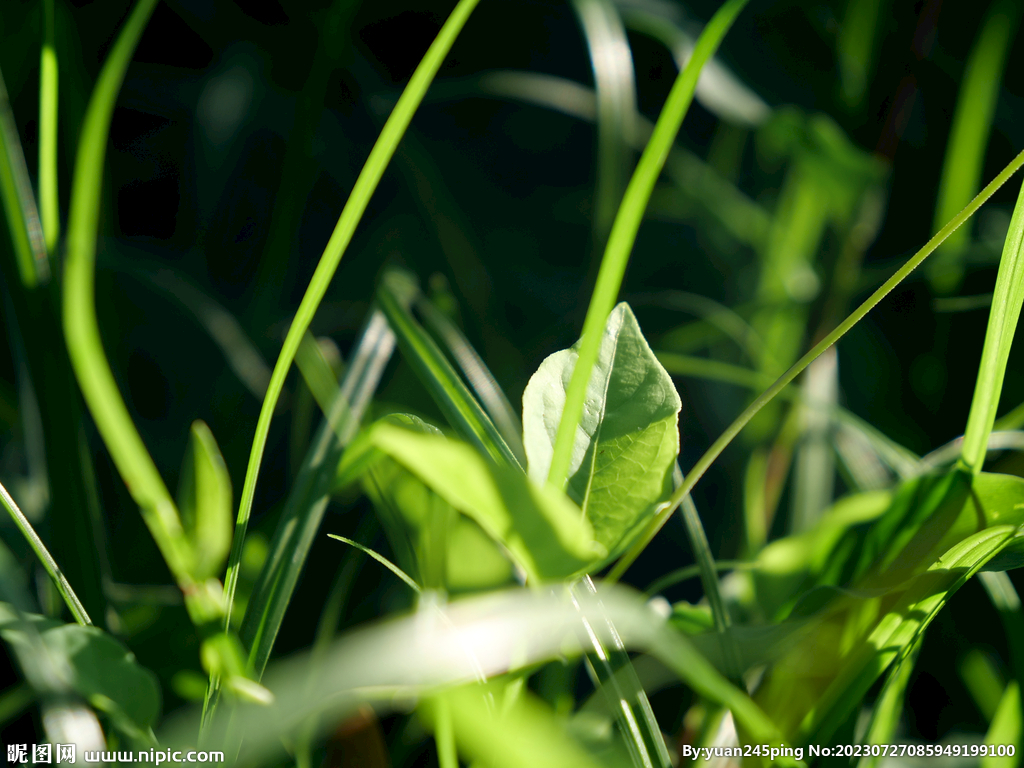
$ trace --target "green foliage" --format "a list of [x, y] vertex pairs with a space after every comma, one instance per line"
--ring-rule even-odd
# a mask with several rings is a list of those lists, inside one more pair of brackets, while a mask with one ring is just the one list
[[178, 501], [185, 535], [191, 544], [193, 559], [191, 574], [194, 580], [201, 581], [218, 576], [229, 552], [231, 536], [231, 510], [232, 502], [230, 478], [222, 456], [211, 431], [205, 423], [197, 421], [192, 424], [189, 443], [179, 480]]
[[[679, 448], [678, 418], [681, 402], [670, 377], [650, 349], [629, 306], [622, 302], [611, 313], [604, 331], [575, 438], [566, 491], [579, 506], [593, 528], [595, 539], [608, 550], [608, 557], [614, 558], [626, 549], [671, 491], [672, 474]], [[565, 407], [566, 393], [579, 357], [580, 341], [570, 349], [558, 352], [545, 359], [526, 387], [523, 397], [523, 425], [529, 477], [539, 484], [548, 478], [558, 427]]]

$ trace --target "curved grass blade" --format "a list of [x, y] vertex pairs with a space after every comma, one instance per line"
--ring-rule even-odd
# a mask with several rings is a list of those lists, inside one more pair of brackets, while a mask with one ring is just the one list
[[102, 346], [95, 310], [94, 275], [104, 157], [115, 102], [136, 45], [156, 4], [156, 0], [139, 0], [111, 48], [92, 95], [83, 125], [75, 169], [67, 237], [67, 258], [64, 277], [63, 315], [64, 334], [71, 362], [85, 400], [116, 466], [172, 572], [180, 582], [187, 582], [191, 554], [172, 499], [129, 414], [115, 382]]
[[354, 350], [337, 394], [307, 453], [287, 500], [266, 561], [248, 603], [238, 635], [249, 652], [249, 665], [259, 677], [265, 668], [289, 603], [326, 509], [342, 452], [354, 434], [394, 349], [394, 337], [380, 311], [374, 309]]
[[385, 274], [377, 293], [377, 300], [395, 334], [403, 354], [449, 423], [466, 439], [475, 445], [496, 464], [522, 468], [521, 464], [487, 414], [473, 396], [444, 356], [407, 309], [418, 290], [407, 274], [395, 271]]
[[0, 74], [0, 194], [14, 248], [18, 270], [23, 285], [30, 288], [47, 281], [49, 276], [49, 266], [35, 199], [29, 178], [25, 159], [3, 77]]
[[522, 465], [526, 463], [525, 450], [522, 443], [522, 424], [518, 414], [512, 407], [503, 391], [486, 365], [456, 325], [429, 301], [422, 297], [416, 301], [415, 307], [421, 314], [427, 327], [444, 345], [455, 361], [508, 446]]
[[255, 488], [273, 414], [287, 375], [302, 338], [307, 330], [371, 197], [426, 91], [459, 33], [479, 0], [460, 0], [414, 72], [380, 134], [358, 177], [296, 313], [272, 373], [255, 431], [241, 497], [225, 584], [227, 615], [229, 621], [237, 582], [242, 549], [255, 492]]
[[577, 426], [581, 417], [592, 370], [597, 359], [607, 319], [615, 303], [629, 257], [647, 204], [693, 96], [701, 69], [714, 53], [747, 0], [727, 0], [704, 29], [688, 64], [677, 78], [662, 110], [650, 140], [631, 179], [611, 230], [601, 267], [584, 324], [578, 359], [566, 395], [565, 407], [560, 422], [548, 475], [549, 482], [563, 489], [567, 480]]
[[339, 535], [333, 534], [327, 534], [331, 538], [340, 541], [361, 551], [383, 565], [411, 588], [415, 592], [419, 595], [423, 591], [419, 585], [399, 567], [386, 558], [370, 548], [355, 541]]
[[[967, 62], [963, 81], [960, 88], [940, 180], [934, 227], [938, 228], [968, 203], [980, 183], [987, 148], [1008, 54], [1020, 23], [1023, 6], [1015, 0], [995, 0], [988, 10]], [[929, 270], [930, 281], [940, 293], [949, 293], [960, 283], [964, 268], [960, 261], [961, 252], [970, 242], [970, 229], [964, 228], [951, 235], [939, 251]]]
[[[989, 729], [986, 734], [984, 743], [992, 747], [1003, 745], [1020, 745], [1024, 742], [1024, 708], [1022, 704], [1021, 689], [1018, 681], [1013, 681], [1006, 686]], [[989, 754], [982, 757], [979, 762], [980, 768], [1016, 768], [1020, 763], [1020, 756], [998, 756], [994, 754]]]
[[76, 622], [83, 626], [91, 626], [92, 622], [80, 600], [41, 539], [4, 486], [0, 483], [0, 501], [35, 553], [60, 593]]
[[60, 230], [60, 217], [58, 193], [57, 150], [58, 100], [59, 67], [54, 38], [54, 0], [43, 0], [44, 28], [44, 37], [40, 55], [39, 154], [38, 176], [39, 210], [43, 238], [46, 251], [52, 255], [55, 251]]
[[[1024, 163], [1023, 150], [958, 214], [950, 221], [852, 313], [799, 360], [746, 408], [707, 450], [690, 471], [684, 483], [673, 496], [672, 501], [676, 503], [689, 493], [711, 465], [753, 417], [758, 412], [788, 386], [810, 363], [860, 321], [877, 304], [918, 266], [954, 231], [976, 212]], [[616, 566], [613, 573], [623, 573], [654, 537], [664, 520], [655, 520], [647, 532]]]
[[988, 440], [993, 427], [1002, 390], [1002, 386], [1011, 347], [1024, 299], [1024, 185], [1022, 185], [1007, 233], [999, 266], [980, 364], [962, 447], [960, 464], [976, 474], [981, 471], [985, 459]]

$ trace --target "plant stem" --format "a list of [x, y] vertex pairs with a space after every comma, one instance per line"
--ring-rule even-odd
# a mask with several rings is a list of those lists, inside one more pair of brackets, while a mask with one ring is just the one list
[[579, 420], [582, 415], [587, 388], [608, 317], [617, 298], [631, 251], [646, 207], [693, 97], [701, 70], [715, 52], [737, 16], [749, 0], [728, 0], [719, 9], [701, 34], [689, 62], [676, 79], [637, 167], [630, 181], [612, 227], [584, 325], [578, 359], [570, 381], [553, 451], [547, 482], [564, 488]]
[[420, 62], [381, 132], [358, 177], [293, 320], [274, 368], [257, 423], [243, 487], [225, 583], [226, 605], [225, 622], [229, 622], [247, 526], [252, 507], [260, 466], [276, 404], [300, 343], [311, 322], [374, 191], [422, 99], [451, 47], [479, 0], [460, 0]]
[[84, 607], [54, 559], [28, 520], [4, 486], [0, 483], [0, 501], [24, 536], [51, 578], [78, 624], [85, 626], [91, 626], [92, 622]]
[[44, 38], [41, 51], [40, 68], [38, 192], [40, 218], [46, 250], [49, 254], [54, 254], [60, 229], [57, 160], [58, 90], [59, 76], [58, 61], [54, 41], [54, 0], [44, 0]]

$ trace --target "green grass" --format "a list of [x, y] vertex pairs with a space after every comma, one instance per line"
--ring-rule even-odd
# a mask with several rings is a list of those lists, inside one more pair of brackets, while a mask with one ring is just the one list
[[[971, 765], [1016, 767], [1021, 756], [977, 745], [1018, 744], [1024, 731], [1024, 615], [1015, 582], [1024, 560], [1024, 467], [1020, 415], [1024, 384], [1013, 343], [1022, 303], [1023, 196], [1011, 181], [1022, 166], [1016, 4], [943, 10], [935, 39], [933, 5], [915, 11], [911, 62], [889, 44], [887, 7], [874, 0], [826, 3], [817, 10], [748, 8], [746, 0], [683, 8], [581, 0], [557, 6], [457, 3], [405, 8], [342, 1], [249, 13], [230, 3], [210, 12], [149, 0], [92, 12], [52, 0], [0, 11], [0, 190], [6, 227], [0, 246], [7, 352], [0, 356], [0, 496], [10, 522], [0, 525], [0, 638], [9, 650], [0, 721], [6, 743], [74, 742], [82, 749], [204, 748], [240, 765], [670, 768], [703, 747], [750, 748], [743, 765], [829, 766], [812, 744], [975, 744]], [[860, 768], [910, 762], [866, 753]], [[955, 113], [948, 142], [939, 118]]]

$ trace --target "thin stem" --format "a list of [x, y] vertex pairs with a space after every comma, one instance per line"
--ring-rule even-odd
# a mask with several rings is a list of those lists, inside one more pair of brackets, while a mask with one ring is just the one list
[[54, 0], [44, 0], [44, 37], [41, 51], [40, 70], [39, 128], [39, 158], [38, 179], [39, 209], [44, 241], [48, 253], [53, 254], [59, 237], [60, 221], [58, 194], [57, 150], [58, 96], [59, 68], [54, 39]]
[[78, 624], [85, 626], [91, 626], [92, 622], [81, 602], [54, 559], [30, 523], [4, 486], [0, 483], [0, 501], [28, 542], [51, 578]]
[[[829, 334], [817, 344], [750, 404], [708, 449], [686, 476], [685, 481], [674, 493], [668, 503], [669, 508], [674, 507], [689, 493], [716, 459], [754, 416], [760, 410], [786, 387], [815, 359], [843, 336], [918, 266], [954, 231], [966, 221], [1024, 164], [1023, 150], [958, 214], [943, 227], [891, 277]], [[668, 516], [658, 516], [639, 540], [618, 562], [611, 573], [620, 575], [631, 565], [657, 533]]]
[[650, 139], [630, 181], [612, 227], [584, 325], [578, 358], [566, 394], [566, 399], [558, 429], [547, 481], [561, 488], [565, 485], [578, 423], [583, 411], [586, 392], [593, 366], [596, 362], [605, 325], [616, 300], [639, 227], [649, 200], [693, 97], [700, 73], [704, 65], [714, 54], [733, 22], [748, 0], [727, 0], [710, 21], [699, 38], [690, 61], [677, 78], [662, 110]]
[[257, 423], [243, 487], [225, 583], [226, 605], [225, 622], [229, 621], [239, 573], [240, 560], [263, 453], [266, 445], [271, 420], [286, 377], [302, 339], [310, 324], [373, 193], [423, 97], [451, 47], [479, 0], [460, 0], [418, 66], [382, 130], [359, 175], [292, 322], [272, 374]]

